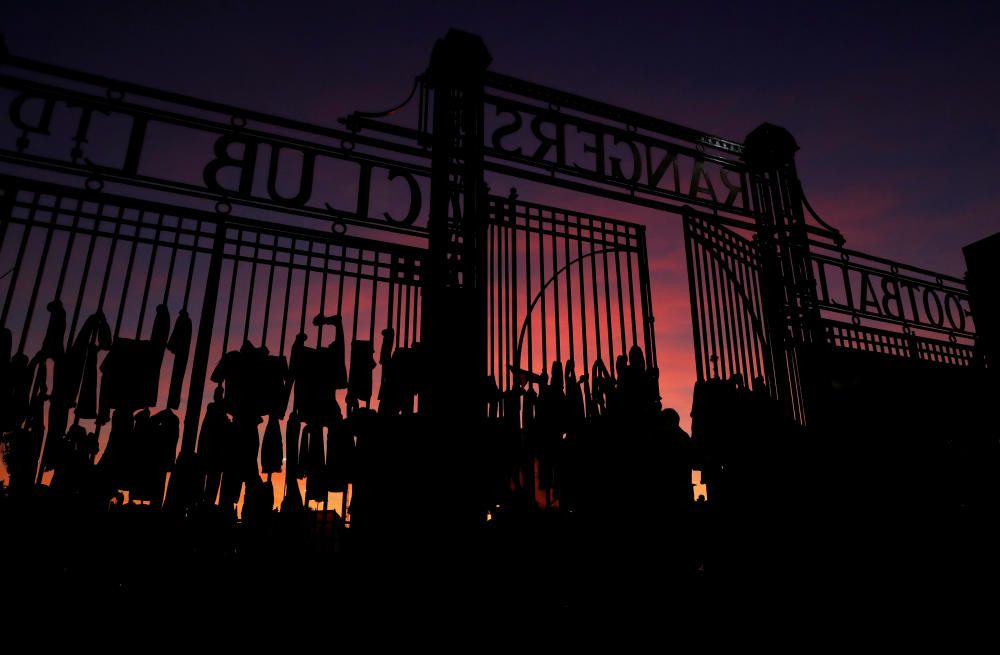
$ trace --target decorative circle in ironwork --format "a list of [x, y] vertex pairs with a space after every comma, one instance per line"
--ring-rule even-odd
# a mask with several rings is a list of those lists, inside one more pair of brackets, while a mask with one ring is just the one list
[[123, 100], [125, 96], [124, 92], [122, 90], [113, 88], [108, 88], [106, 91], [106, 97], [110, 100], [114, 102], [119, 102]]
[[354, 141], [347, 139], [342, 139], [340, 143], [340, 148], [349, 152], [351, 152], [355, 149], [355, 145]]
[[341, 235], [345, 234], [347, 230], [347, 225], [343, 222], [338, 220], [334, 220], [331, 224], [331, 231], [336, 234]]
[[226, 215], [230, 214], [232, 210], [232, 204], [225, 200], [221, 200], [216, 203], [215, 208], [216, 212], [221, 214]]
[[99, 177], [94, 176], [88, 177], [85, 181], [85, 186], [87, 190], [94, 192], [98, 192], [102, 190], [104, 186], [104, 183]]
[[246, 118], [240, 116], [234, 115], [230, 117], [230, 122], [232, 126], [238, 128], [242, 128], [246, 126], [247, 122]]

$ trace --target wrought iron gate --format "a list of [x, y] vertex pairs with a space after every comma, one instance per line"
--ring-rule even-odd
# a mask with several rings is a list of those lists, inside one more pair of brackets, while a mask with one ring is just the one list
[[[954, 366], [976, 364], [975, 336], [964, 281], [847, 250], [837, 232], [817, 217], [807, 226], [791, 135], [775, 126], [761, 125], [744, 144], [487, 70], [491, 59], [479, 38], [453, 31], [436, 46], [429, 71], [419, 77], [416, 127], [380, 121], [392, 112], [356, 114], [344, 120], [346, 129], [317, 126], [1, 54], [0, 101], [8, 103], [7, 121], [0, 124], [0, 323], [13, 332], [12, 353], [37, 353], [45, 343], [45, 315], [65, 311], [70, 342], [90, 315], [104, 313], [113, 336], [145, 339], [159, 313], [187, 314], [193, 331], [190, 347], [174, 356], [184, 376], [182, 455], [195, 447], [209, 366], [243, 340], [284, 355], [299, 333], [318, 344], [326, 336], [313, 315], [342, 314], [347, 341], [375, 351], [378, 339], [390, 335], [396, 348], [421, 342], [432, 358], [426, 401], [455, 388], [465, 430], [471, 426], [481, 378], [491, 375], [500, 389], [510, 390], [555, 362], [573, 362], [583, 374], [600, 361], [614, 377], [617, 361], [639, 349], [649, 370], [658, 366], [644, 225], [487, 193], [486, 173], [683, 215], [698, 380], [741, 378], [745, 386], [762, 385], [802, 423], [808, 418], [800, 353], [815, 344]], [[157, 155], [179, 142], [202, 160], [171, 167]]]
[[516, 370], [542, 374], [554, 361], [575, 363], [579, 374], [590, 374], [592, 364], [601, 363], [613, 376], [615, 361], [636, 346], [641, 347], [647, 368], [656, 368], [656, 352], [644, 226], [519, 200], [514, 192], [509, 198], [491, 197], [488, 248], [489, 291], [487, 303], [489, 355], [489, 372], [502, 391], [518, 385]]
[[687, 216], [683, 219], [692, 319], [692, 331], [696, 360], [697, 380], [738, 378], [745, 385], [764, 383], [770, 388], [776, 370], [775, 361], [765, 326], [765, 316], [760, 279], [760, 257], [755, 243], [733, 231], [698, 217]]

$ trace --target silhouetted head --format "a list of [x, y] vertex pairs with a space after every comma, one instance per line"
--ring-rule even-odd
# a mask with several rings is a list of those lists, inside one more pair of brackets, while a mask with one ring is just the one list
[[575, 372], [575, 365], [573, 360], [569, 359], [566, 363], [565, 370], [565, 379], [567, 383], [575, 381], [576, 377]]
[[52, 301], [47, 304], [47, 308], [50, 312], [60, 310], [64, 307], [63, 306], [60, 300], [57, 299]]
[[562, 363], [558, 361], [553, 361], [551, 368], [551, 373], [550, 380], [552, 385], [562, 389], [563, 386], [563, 368]]
[[214, 391], [213, 398], [214, 402], [219, 403], [223, 402], [224, 398], [224, 390], [222, 385], [218, 385]]
[[630, 366], [638, 370], [644, 370], [645, 366], [645, 362], [642, 349], [637, 345], [635, 345], [630, 348], [628, 356]]
[[666, 408], [661, 411], [661, 415], [664, 419], [668, 427], [678, 427], [680, 420], [679, 414], [674, 408]]

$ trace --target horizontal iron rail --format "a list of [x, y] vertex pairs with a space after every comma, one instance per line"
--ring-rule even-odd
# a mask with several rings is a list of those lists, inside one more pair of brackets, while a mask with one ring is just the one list
[[[866, 253], [845, 248], [841, 248], [809, 239], [809, 247], [819, 247], [832, 252], [852, 258], [867, 259], [890, 267], [895, 267], [937, 279], [950, 281], [960, 284], [964, 287], [966, 283], [962, 278], [898, 262]], [[850, 259], [845, 261], [841, 257], [838, 261], [842, 264], [851, 264]], [[825, 256], [818, 253], [810, 253], [810, 257]]]
[[[104, 181], [116, 182], [134, 187], [173, 193], [190, 198], [198, 198], [217, 203], [225, 203], [231, 206], [243, 206], [327, 221], [333, 223], [339, 222], [360, 227], [425, 238], [428, 233], [427, 228], [402, 226], [385, 221], [364, 220], [342, 211], [290, 207], [286, 205], [262, 200], [239, 197], [223, 196], [192, 184], [162, 180], [150, 176], [136, 175], [117, 175], [112, 172], [39, 156], [29, 155], [0, 150], [0, 162], [22, 165]], [[231, 214], [219, 213], [226, 216], [232, 218]]]
[[744, 147], [741, 143], [708, 134], [667, 121], [567, 92], [499, 73], [486, 71], [486, 86], [533, 98], [560, 106], [571, 108], [639, 128], [644, 129], [696, 143], [722, 151], [740, 155], [744, 152]]
[[[210, 101], [179, 93], [167, 91], [144, 85], [118, 80], [108, 77], [8, 54], [5, 58], [0, 59], [0, 64], [51, 76], [99, 86], [109, 90], [136, 94], [163, 101], [273, 125], [310, 134], [351, 141], [358, 141], [357, 136], [348, 131], [248, 109], [220, 102]], [[399, 145], [367, 138], [368, 144], [378, 147], [389, 146], [390, 148]]]
[[[302, 227], [297, 227], [249, 218], [229, 216], [188, 207], [101, 191], [97, 192], [79, 189], [59, 184], [0, 174], [0, 185], [15, 195], [14, 205], [25, 204], [16, 200], [16, 191], [21, 190], [90, 202], [108, 204], [188, 219], [201, 220], [210, 224], [219, 224], [224, 221], [227, 228], [240, 228], [282, 237], [325, 242], [344, 247], [368, 251], [376, 251], [404, 258], [421, 259], [424, 255], [424, 249], [404, 244], [372, 240], [355, 236], [338, 234]], [[125, 224], [131, 221], [113, 217], [79, 213], [81, 217], [110, 222], [119, 221]], [[24, 219], [11, 217], [12, 222], [24, 222]], [[167, 230], [185, 232], [171, 228], [161, 228]], [[201, 236], [212, 236], [202, 233], [197, 233]]]

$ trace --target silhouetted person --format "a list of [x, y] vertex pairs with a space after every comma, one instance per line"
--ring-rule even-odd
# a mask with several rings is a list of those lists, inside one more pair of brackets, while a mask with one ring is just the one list
[[150, 501], [157, 506], [162, 502], [165, 489], [167, 473], [173, 470], [180, 431], [180, 426], [178, 417], [169, 407], [153, 415], [151, 432], [153, 436], [149, 486], [150, 485]]
[[13, 354], [13, 336], [10, 330], [6, 327], [0, 327], [0, 362], [6, 364], [11, 358]]
[[576, 377], [574, 361], [571, 359], [566, 361], [565, 376], [566, 409], [569, 421], [569, 427], [576, 428], [581, 424], [584, 418], [585, 410], [583, 393], [581, 386]]
[[301, 334], [297, 336], [292, 346], [290, 366], [290, 375], [294, 382], [295, 394], [294, 406], [303, 422], [310, 425], [327, 425], [333, 413], [341, 413], [336, 397], [336, 390], [347, 388], [348, 384], [344, 359], [344, 341], [341, 317], [337, 316], [326, 317], [319, 314], [312, 322], [316, 325], [333, 325], [335, 332], [334, 340], [327, 346], [314, 349], [305, 346], [306, 335]]
[[49, 312], [49, 318], [40, 353], [46, 358], [55, 359], [59, 357], [63, 354], [65, 348], [64, 344], [66, 325], [66, 312], [60, 300], [56, 299], [47, 304], [47, 309]]
[[486, 378], [483, 389], [483, 395], [485, 399], [487, 415], [490, 419], [499, 419], [501, 412], [501, 393], [494, 377], [491, 375]]
[[111, 427], [107, 444], [98, 464], [110, 489], [114, 490], [127, 489], [130, 485], [129, 475], [131, 462], [129, 461], [134, 437], [134, 419], [131, 411], [118, 409], [114, 411], [110, 419]]
[[128, 339], [119, 337], [115, 340], [100, 366], [102, 376], [100, 385], [98, 418], [102, 422], [107, 422], [112, 409], [125, 409], [134, 411], [139, 408], [156, 406], [157, 404], [163, 348], [152, 341]]
[[258, 426], [261, 422], [260, 417], [247, 413], [239, 413], [234, 415], [231, 444], [226, 453], [226, 466], [223, 473], [219, 504], [226, 512], [234, 512], [245, 484], [248, 494], [259, 492], [257, 483], [261, 482], [259, 477], [257, 461], [260, 437], [258, 433]]
[[553, 495], [557, 495], [558, 471], [558, 459], [561, 439], [566, 421], [566, 401], [564, 389], [564, 377], [562, 363], [555, 360], [551, 367], [551, 376], [547, 385], [541, 391], [538, 408], [539, 445], [539, 486], [546, 490], [547, 504]]
[[205, 489], [203, 499], [206, 504], [214, 504], [219, 492], [219, 487], [226, 460], [225, 450], [231, 447], [231, 439], [232, 423], [225, 410], [223, 388], [219, 386], [215, 389], [213, 401], [207, 405], [200, 432], [197, 449], [200, 464], [206, 476]]
[[355, 458], [355, 449], [354, 438], [344, 420], [337, 419], [331, 422], [327, 432], [327, 451], [326, 464], [327, 490], [331, 492], [347, 493], [348, 484], [352, 481]]
[[323, 426], [319, 424], [307, 425], [305, 433], [308, 437], [306, 469], [307, 480], [306, 485], [306, 500], [325, 503], [327, 499], [327, 492], [326, 469]]
[[284, 449], [278, 416], [273, 414], [268, 417], [261, 445], [261, 472], [267, 474], [269, 479], [272, 473], [281, 472]]
[[161, 351], [166, 348], [169, 340], [170, 326], [170, 319], [169, 310], [166, 305], [161, 304], [156, 307], [151, 331], [150, 342]]
[[350, 372], [349, 376], [348, 389], [352, 397], [359, 401], [363, 401], [367, 406], [371, 397], [373, 383], [372, 376], [376, 363], [373, 357], [373, 344], [369, 341], [353, 340], [351, 349]]
[[299, 441], [301, 437], [301, 424], [299, 420], [297, 411], [293, 410], [286, 424], [285, 445], [286, 443], [285, 460], [286, 464], [285, 491], [281, 506], [281, 512], [301, 510], [303, 506], [303, 501], [297, 481], [302, 475], [299, 465]]
[[142, 408], [134, 417], [133, 437], [127, 450], [124, 465], [128, 482], [127, 486], [130, 502], [152, 500], [154, 493], [152, 488], [155, 471], [156, 454], [152, 415], [148, 408]]
[[605, 364], [601, 359], [596, 359], [592, 366], [591, 379], [593, 402], [596, 407], [597, 414], [603, 416], [607, 414], [607, 395], [613, 388], [613, 381]]
[[174, 356], [168, 394], [167, 406], [172, 409], [179, 409], [180, 401], [191, 341], [192, 335], [192, 322], [186, 310], [182, 309], [179, 313], [173, 331], [167, 344], [167, 348]]
[[668, 508], [684, 508], [692, 502], [692, 446], [690, 437], [680, 426], [680, 417], [677, 411], [672, 408], [665, 408], [660, 413], [661, 427], [657, 436], [659, 443], [658, 464], [662, 471], [659, 501]]
[[94, 419], [98, 416], [97, 406], [98, 370], [97, 361], [100, 350], [108, 350], [111, 346], [111, 337], [110, 328], [103, 314], [98, 312], [85, 320], [71, 346], [56, 362], [53, 395], [53, 401], [67, 407], [76, 407], [75, 414], [78, 418]]

